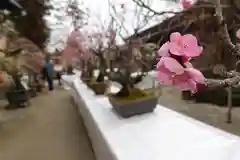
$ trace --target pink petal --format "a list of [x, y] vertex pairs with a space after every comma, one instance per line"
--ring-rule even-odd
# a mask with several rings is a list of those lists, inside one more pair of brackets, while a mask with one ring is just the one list
[[179, 75], [179, 74], [183, 74], [184, 73], [184, 69], [180, 63], [176, 60], [170, 57], [163, 57], [159, 60], [161, 61], [162, 61], [162, 62], [166, 68], [167, 69], [171, 72], [172, 72]]
[[161, 69], [157, 71], [157, 78], [161, 84], [170, 85], [172, 84], [172, 79], [170, 79], [170, 74], [166, 74], [164, 70], [162, 73]]
[[190, 81], [187, 81], [186, 85], [187, 83], [186, 88], [186, 90], [188, 90], [192, 92], [192, 93], [196, 93], [197, 91], [197, 84], [192, 80], [188, 80]]
[[173, 32], [175, 33], [171, 33], [170, 38], [170, 42], [179, 42], [180, 41], [182, 37], [180, 33], [178, 32]]
[[193, 68], [193, 65], [189, 62], [187, 61], [183, 64], [188, 68]]
[[163, 66], [164, 64], [162, 58], [160, 58], [160, 59], [156, 66], [157, 69]]
[[188, 74], [191, 78], [192, 79], [196, 82], [198, 83], [205, 84], [206, 82], [206, 80], [204, 76], [199, 70], [192, 68], [187, 68], [185, 69]]
[[169, 45], [169, 50], [171, 54], [175, 55], [182, 56], [182, 51], [183, 53], [182, 48], [179, 44], [180, 43], [170, 42]]
[[202, 50], [202, 48], [197, 46], [188, 46], [188, 48], [183, 49], [183, 53], [182, 51], [183, 55], [190, 57], [196, 57], [200, 55]]
[[160, 83], [168, 85], [172, 84], [172, 80], [171, 78], [172, 74], [169, 70], [165, 68], [163, 61], [159, 61], [157, 65], [157, 78], [160, 82]]
[[176, 87], [183, 91], [191, 91], [192, 93], [196, 93], [197, 91], [197, 85], [193, 80], [189, 79], [185, 81], [179, 81], [178, 84], [175, 84]]
[[164, 56], [170, 56], [169, 51], [169, 42], [165, 42], [167, 43], [164, 43], [158, 51], [158, 55], [163, 57]]
[[182, 42], [185, 44], [196, 46], [198, 45], [198, 42], [196, 37], [191, 34], [185, 34], [187, 35], [183, 35], [182, 38]]
[[187, 8], [192, 6], [192, 2], [187, 0], [182, 0], [181, 5], [182, 3], [183, 8]]
[[197, 47], [190, 47], [192, 48], [189, 47], [187, 52], [187, 49], [185, 53], [184, 51], [185, 54], [184, 55], [191, 57], [197, 57], [201, 54], [202, 50], [202, 47], [201, 47], [195, 46]]
[[187, 34], [183, 36], [182, 37], [182, 42], [184, 46], [183, 45], [184, 49], [183, 47], [184, 52], [183, 54], [188, 57], [194, 57], [199, 56], [202, 50], [202, 48], [198, 46], [197, 39], [196, 37], [191, 34]]

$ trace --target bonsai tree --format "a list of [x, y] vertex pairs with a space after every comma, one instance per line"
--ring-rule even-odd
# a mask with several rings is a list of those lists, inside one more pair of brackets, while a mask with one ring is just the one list
[[3, 53], [2, 51], [2, 54], [6, 54], [2, 57], [1, 58], [1, 64], [4, 71], [11, 76], [14, 82], [16, 88], [15, 88], [16, 90], [23, 89], [23, 85], [22, 87], [20, 80], [21, 76], [19, 69], [15, 64], [16, 60], [16, 56], [21, 53], [21, 50], [16, 50], [16, 51], [5, 53], [7, 52]]
[[[108, 26], [110, 33], [116, 32], [112, 35], [114, 36], [109, 36], [109, 41], [107, 49], [115, 52], [115, 62], [117, 65], [113, 67], [116, 70], [111, 70], [111, 72], [107, 74], [109, 80], [119, 83], [122, 87], [119, 92], [114, 95], [116, 97], [130, 99], [137, 99], [146, 96], [146, 93], [135, 87], [137, 83], [141, 82], [145, 75], [147, 75], [147, 72], [151, 70], [155, 64], [154, 62], [156, 58], [156, 45], [147, 42], [143, 40], [127, 40], [125, 37], [132, 35], [129, 31], [125, 25], [125, 21], [127, 20], [128, 14], [126, 14], [128, 9], [126, 3], [120, 4], [120, 6], [115, 5], [112, 3], [110, 3], [111, 10], [113, 14], [110, 13], [111, 21], [110, 25]], [[145, 27], [148, 24], [149, 16], [148, 14], [144, 15], [140, 7], [136, 7], [134, 11], [134, 15], [135, 17], [132, 24], [132, 30], [134, 31], [133, 35], [137, 36], [138, 31]], [[120, 35], [120, 37], [123, 41], [123, 45], [116, 44], [116, 35]], [[138, 74], [134, 75], [133, 73], [136, 73], [137, 70]]]
[[[109, 100], [112, 105], [113, 109], [122, 117], [129, 117], [140, 114], [151, 112], [154, 110], [157, 104], [157, 98], [153, 92], [149, 92], [136, 87], [136, 83], [137, 84], [142, 81], [147, 72], [150, 67], [148, 66], [148, 62], [145, 64], [146, 60], [147, 59], [143, 59], [143, 54], [141, 50], [141, 45], [132, 45], [132, 42], [126, 45], [127, 50], [122, 51], [117, 48], [117, 52], [122, 52], [121, 57], [120, 65], [115, 69], [107, 74], [109, 80], [114, 81], [120, 84], [122, 88], [118, 92], [113, 94], [109, 94]], [[135, 74], [137, 70], [139, 73]], [[143, 67], [144, 64], [146, 67]], [[154, 50], [152, 53], [153, 54]]]
[[[96, 82], [103, 82], [106, 70], [107, 69], [106, 62], [104, 55], [105, 51], [103, 50], [105, 49], [102, 42], [103, 38], [101, 33], [88, 34], [87, 37], [84, 37], [83, 34], [79, 31], [76, 30], [72, 32], [68, 38], [66, 48], [65, 46], [64, 53], [62, 54], [66, 55], [64, 59], [67, 60], [67, 59], [71, 60], [71, 57], [75, 57], [79, 60], [81, 65], [82, 73], [81, 77], [86, 80], [88, 79], [89, 83], [94, 78], [93, 75], [94, 69], [99, 69], [100, 72], [96, 79]], [[95, 60], [97, 60], [97, 64]]]
[[88, 37], [91, 38], [91, 42], [94, 44], [91, 44], [91, 50], [90, 50], [93, 55], [97, 58], [98, 62], [97, 68], [99, 69], [99, 73], [96, 79], [96, 82], [100, 83], [104, 82], [104, 78], [106, 75], [106, 71], [108, 68], [105, 56], [104, 55], [106, 52], [103, 41], [104, 37], [105, 38], [103, 33], [95, 33]]
[[93, 65], [92, 65], [89, 52], [87, 47], [86, 46], [83, 35], [80, 31], [75, 30], [73, 31], [72, 31], [67, 40], [67, 43], [63, 51], [63, 53], [62, 55], [67, 64], [68, 65], [73, 63], [74, 62], [72, 61], [77, 59], [80, 63], [82, 71], [81, 77], [86, 80], [86, 79], [91, 80], [92, 78], [93, 69]]
[[17, 56], [21, 53], [21, 49], [17, 49], [13, 51], [9, 51], [7, 47], [8, 47], [8, 43], [10, 39], [17, 36], [17, 32], [14, 29], [14, 25], [8, 19], [7, 15], [4, 15], [2, 12], [1, 15], [3, 15], [4, 18], [1, 23], [2, 27], [1, 26], [2, 36], [1, 57], [0, 62], [1, 62], [0, 64], [4, 70], [5, 71], [10, 75], [11, 75], [15, 84], [17, 89], [23, 88], [22, 87], [22, 85], [20, 84], [19, 69], [18, 71], [17, 60]]
[[0, 65], [3, 71], [4, 71], [9, 75], [11, 76], [14, 83], [14, 85], [10, 87], [6, 94], [7, 98], [9, 102], [9, 108], [16, 108], [20, 107], [25, 106], [25, 101], [26, 103], [28, 99], [27, 97], [26, 90], [22, 84], [20, 78], [21, 78], [20, 67], [18, 61], [18, 55], [22, 53], [20, 48], [12, 51], [11, 52], [8, 48], [9, 44], [8, 46], [9, 41], [13, 39], [17, 36], [17, 32], [14, 30], [14, 26], [9, 19], [9, 15], [4, 15], [2, 12], [2, 14], [4, 18], [1, 23], [1, 33], [2, 35], [1, 40], [0, 61]]
[[[123, 50], [123, 51], [118, 50], [118, 52], [125, 52], [125, 53], [121, 55], [122, 59], [121, 64], [117, 69], [117, 71], [112, 71], [112, 72], [108, 74], [108, 76], [111, 81], [115, 81], [119, 83], [122, 87], [121, 90], [114, 96], [129, 98], [127, 97], [132, 96], [136, 98], [140, 97], [145, 96], [144, 92], [143, 92], [139, 89], [135, 88], [135, 85], [140, 82], [141, 82], [143, 78], [147, 75], [147, 72], [151, 70], [151, 63], [152, 57], [148, 59], [147, 57], [148, 53], [150, 56], [155, 55], [155, 45], [151, 44], [142, 44], [134, 45], [130, 43], [126, 45], [127, 50]], [[136, 76], [132, 74], [136, 72], [136, 68], [138, 70], [138, 74]], [[129, 57], [124, 57], [127, 56]]]

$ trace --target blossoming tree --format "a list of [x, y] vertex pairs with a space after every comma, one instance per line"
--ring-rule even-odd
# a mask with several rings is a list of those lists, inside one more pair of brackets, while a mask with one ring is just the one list
[[[124, 38], [131, 35], [131, 31], [137, 35], [137, 32], [143, 28], [148, 24], [148, 14], [146, 15], [142, 14], [142, 10], [138, 7], [133, 9], [133, 13], [131, 13], [131, 8], [127, 6], [132, 6], [131, 2], [125, 2], [119, 5], [114, 4], [109, 2], [110, 10], [110, 16], [113, 22], [112, 27], [115, 26], [114, 30], [117, 32], [119, 37], [122, 38], [123, 44], [121, 45], [115, 43], [111, 43], [112, 48], [116, 48], [113, 51], [116, 53], [118, 62], [115, 63], [120, 63], [120, 65], [117, 65], [115, 70], [113, 70], [107, 75], [111, 81], [118, 82], [122, 87], [121, 89], [115, 96], [123, 98], [128, 98], [132, 96], [141, 97], [145, 95], [139, 89], [135, 88], [135, 84], [140, 83], [145, 75], [143, 70], [146, 69], [145, 72], [149, 71], [149, 62], [144, 60], [147, 60], [148, 55], [152, 55], [154, 52], [154, 45], [148, 45], [141, 40], [133, 41], [129, 41]], [[128, 18], [129, 11], [134, 18], [132, 24], [131, 29], [128, 28], [126, 24], [128, 23]], [[137, 70], [138, 74], [133, 76], [134, 71], [136, 73]]]

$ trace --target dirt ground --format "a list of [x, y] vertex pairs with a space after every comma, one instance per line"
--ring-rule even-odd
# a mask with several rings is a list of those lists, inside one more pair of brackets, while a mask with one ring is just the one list
[[187, 101], [181, 100], [181, 93], [179, 90], [171, 88], [172, 87], [162, 87], [162, 93], [160, 97], [159, 98], [159, 104], [183, 114], [211, 125], [215, 127], [240, 136], [240, 107], [237, 107], [233, 108], [232, 112], [233, 118], [232, 117], [233, 122], [231, 124], [227, 124], [226, 121], [226, 116], [227, 108], [225, 107], [221, 107], [210, 104], [197, 104], [192, 101]]
[[70, 95], [64, 90], [57, 90], [51, 92], [45, 93], [31, 100], [32, 105], [26, 108], [12, 111], [5, 111], [2, 107], [0, 110], [0, 160], [94, 160], [95, 158], [85, 129], [75, 107], [70, 104]]

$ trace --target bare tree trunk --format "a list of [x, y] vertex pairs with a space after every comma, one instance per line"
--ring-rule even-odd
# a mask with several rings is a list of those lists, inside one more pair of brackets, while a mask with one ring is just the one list
[[216, 9], [216, 15], [219, 25], [221, 25], [218, 32], [219, 35], [223, 41], [224, 47], [228, 47], [226, 48], [230, 50], [229, 51], [233, 52], [233, 54], [237, 54], [239, 56], [240, 54], [234, 49], [236, 48], [234, 44], [232, 42], [227, 28], [227, 24], [224, 21], [223, 13], [221, 5], [221, 0], [214, 0], [216, 6], [215, 11]]
[[100, 62], [100, 66], [99, 70], [100, 70], [99, 74], [96, 80], [98, 82], [103, 82], [104, 80], [105, 73], [107, 68], [107, 64], [105, 63], [107, 63], [105, 59], [101, 56], [99, 58]]
[[126, 84], [124, 85], [122, 85], [122, 89], [115, 95], [118, 97], [126, 97], [130, 96], [130, 86]]

